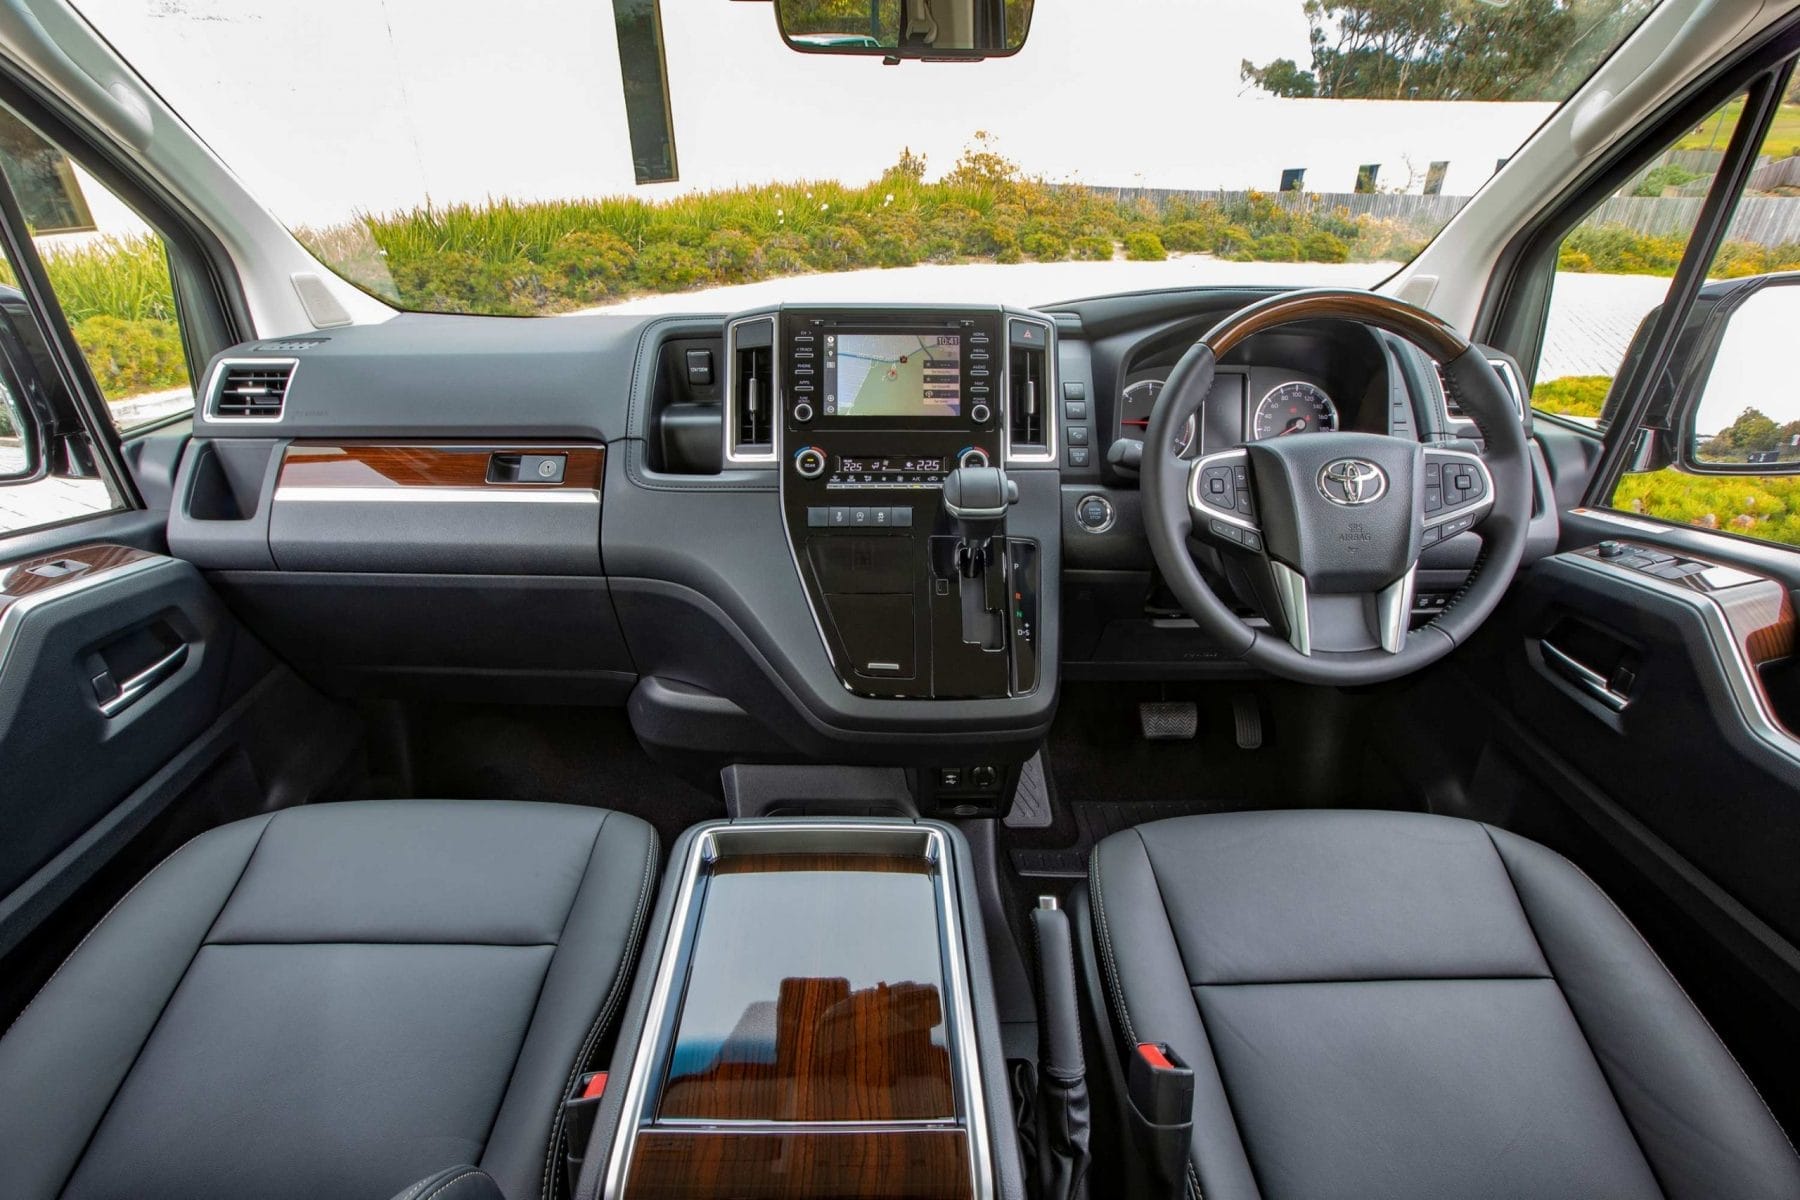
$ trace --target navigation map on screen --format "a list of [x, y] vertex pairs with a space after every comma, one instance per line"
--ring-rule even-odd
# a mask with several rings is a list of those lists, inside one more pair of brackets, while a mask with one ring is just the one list
[[845, 417], [955, 417], [960, 415], [960, 366], [961, 334], [909, 333], [828, 334], [825, 339], [825, 415]]

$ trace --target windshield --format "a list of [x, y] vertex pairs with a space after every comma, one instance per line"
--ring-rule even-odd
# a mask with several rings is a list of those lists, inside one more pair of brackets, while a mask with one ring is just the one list
[[[499, 7], [462, 0], [181, 0], [77, 0], [84, 14], [328, 267], [400, 309], [520, 315], [602, 310], [722, 310], [782, 300], [925, 300], [972, 294], [1022, 305], [1118, 291], [1204, 284], [1374, 284], [1408, 261], [1647, 14], [1653, 0], [1375, 0], [1359, 4], [1312, 0], [1042, 0], [1020, 52], [974, 64], [801, 54], [783, 44], [769, 3], [674, 0], [553, 0]], [[843, 9], [846, 33], [892, 0], [808, 0], [828, 21]]]

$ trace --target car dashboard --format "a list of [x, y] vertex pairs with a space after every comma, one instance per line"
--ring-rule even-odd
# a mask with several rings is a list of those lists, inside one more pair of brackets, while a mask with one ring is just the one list
[[[529, 322], [406, 314], [386, 324], [242, 345], [216, 359], [174, 490], [170, 548], [204, 569], [246, 622], [326, 691], [340, 695], [627, 705], [641, 740], [658, 752], [724, 761], [777, 757], [929, 767], [934, 785], [972, 812], [998, 799], [1049, 725], [1061, 678], [1200, 679], [1248, 674], [1172, 604], [1144, 537], [1135, 463], [1154, 398], [1185, 351], [1220, 317], [1269, 293], [1207, 289], [1105, 298], [1028, 311], [993, 305], [778, 306], [723, 316], [577, 317]], [[1349, 323], [1267, 331], [1228, 355], [1181, 451], [1190, 457], [1265, 437], [1350, 429], [1464, 444], [1476, 432], [1448, 407], [1428, 359], [1395, 338]], [[1421, 566], [1417, 621], [1464, 582], [1480, 543], [1462, 536], [1432, 547]], [[280, 405], [248, 412], [234, 403], [244, 386], [280, 386]], [[1233, 564], [1193, 548], [1220, 588], [1238, 590]]]

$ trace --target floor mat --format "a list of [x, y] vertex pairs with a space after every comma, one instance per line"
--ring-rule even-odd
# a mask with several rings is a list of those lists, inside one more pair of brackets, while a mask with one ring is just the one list
[[611, 808], [643, 818], [656, 827], [665, 854], [683, 830], [700, 821], [725, 816], [723, 802], [650, 759], [639, 744], [622, 709], [434, 705], [412, 708], [408, 718], [413, 794], [426, 797], [537, 800]]

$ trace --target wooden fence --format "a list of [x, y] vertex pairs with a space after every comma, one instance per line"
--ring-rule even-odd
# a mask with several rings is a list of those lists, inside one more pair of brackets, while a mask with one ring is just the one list
[[[1380, 219], [1392, 219], [1429, 232], [1442, 227], [1469, 198], [1457, 196], [1384, 193], [1263, 193], [1290, 207], [1315, 206], [1322, 211], [1344, 208], [1353, 216], [1367, 215]], [[1643, 234], [1688, 234], [1696, 224], [1703, 196], [1655, 197], [1622, 196], [1606, 200], [1588, 220], [1589, 224], [1618, 224]], [[1749, 197], [1741, 199], [1728, 236], [1732, 239], [1768, 246], [1800, 243], [1800, 197]], [[1096, 189], [1126, 202], [1142, 199], [1162, 207], [1178, 199], [1190, 202], [1210, 202], [1227, 206], [1243, 202], [1253, 193], [1245, 191], [1193, 191], [1145, 188]], [[1800, 159], [1785, 159], [1761, 169], [1784, 167], [1800, 177]]]

